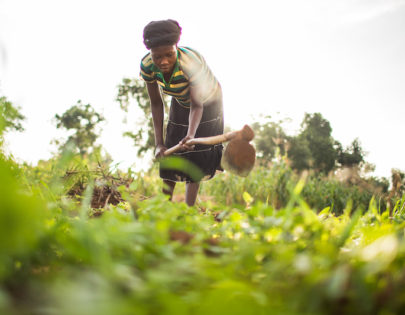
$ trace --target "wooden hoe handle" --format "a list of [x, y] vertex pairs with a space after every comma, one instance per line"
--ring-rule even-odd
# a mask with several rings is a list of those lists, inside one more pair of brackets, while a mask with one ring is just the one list
[[[251, 128], [246, 124], [242, 129], [237, 131], [233, 131], [220, 135], [213, 136], [209, 137], [205, 137], [190, 139], [185, 143], [190, 146], [199, 144], [204, 145], [214, 145], [229, 141], [236, 138], [245, 139], [243, 140], [249, 141], [254, 138], [253, 132]], [[168, 149], [164, 152], [164, 156], [168, 156], [180, 150], [182, 145], [178, 144]]]

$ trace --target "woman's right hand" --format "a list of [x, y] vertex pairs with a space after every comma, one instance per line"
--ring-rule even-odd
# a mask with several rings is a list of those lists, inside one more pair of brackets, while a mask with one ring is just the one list
[[159, 159], [164, 157], [164, 153], [167, 149], [165, 145], [160, 144], [156, 146], [155, 151], [155, 159]]

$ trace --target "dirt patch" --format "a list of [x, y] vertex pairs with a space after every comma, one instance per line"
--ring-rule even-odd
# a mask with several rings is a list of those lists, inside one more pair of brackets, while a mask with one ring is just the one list
[[179, 230], [170, 230], [169, 233], [170, 240], [174, 241], [178, 241], [183, 244], [186, 244], [190, 242], [194, 237], [194, 235], [185, 231]]
[[222, 254], [220, 252], [215, 249], [219, 248], [220, 242], [221, 241], [217, 238], [212, 238], [212, 237], [210, 238], [205, 240], [204, 242], [206, 246], [203, 250], [205, 255], [209, 257], [218, 257]]
[[[91, 208], [96, 209], [100, 209], [104, 208], [109, 204], [116, 205], [124, 200], [122, 197], [118, 187], [123, 186], [128, 188], [133, 181], [133, 178], [121, 178], [121, 176], [116, 176], [104, 171], [80, 171], [70, 170], [72, 171], [67, 171], [63, 178], [66, 181], [72, 183], [71, 187], [67, 193], [67, 196], [78, 199], [78, 200], [82, 199], [90, 182], [95, 182], [91, 200]], [[98, 216], [95, 213], [94, 216]]]
[[109, 186], [101, 186], [99, 187], [95, 187], [93, 191], [93, 194], [91, 202], [91, 207], [94, 208], [103, 208], [107, 206], [107, 204], [117, 205], [119, 203], [123, 201], [123, 200], [120, 193], [115, 189]]

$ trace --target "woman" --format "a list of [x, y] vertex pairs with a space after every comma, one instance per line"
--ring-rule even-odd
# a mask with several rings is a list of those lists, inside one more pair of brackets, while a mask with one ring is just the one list
[[[142, 59], [140, 75], [146, 83], [151, 105], [155, 136], [155, 158], [161, 158], [166, 149], [180, 143], [183, 151], [175, 154], [191, 162], [201, 170], [204, 175], [203, 179], [211, 179], [215, 174], [216, 170], [221, 170], [220, 163], [222, 152], [222, 145], [209, 146], [199, 145], [192, 147], [186, 145], [187, 140], [197, 137], [204, 137], [223, 134], [223, 111], [221, 87], [202, 56], [196, 51], [190, 48], [177, 46], [181, 33], [181, 28], [177, 22], [173, 20], [151, 21], [144, 29], [143, 37], [145, 46], [151, 51]], [[201, 179], [192, 178], [185, 172], [160, 168], [160, 176], [165, 184], [162, 191], [172, 197], [176, 182], [181, 181], [186, 181], [186, 192], [185, 201], [190, 206], [195, 204]], [[163, 124], [164, 110], [163, 101], [160, 90], [164, 93], [172, 96], [165, 141], [163, 139]]]

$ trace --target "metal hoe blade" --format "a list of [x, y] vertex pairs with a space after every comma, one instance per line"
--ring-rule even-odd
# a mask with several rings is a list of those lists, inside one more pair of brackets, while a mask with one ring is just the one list
[[224, 169], [229, 171], [239, 176], [246, 177], [250, 172], [254, 166], [255, 162], [256, 152], [254, 148], [248, 141], [239, 139], [234, 139], [229, 142], [223, 154], [221, 161], [221, 165]]

